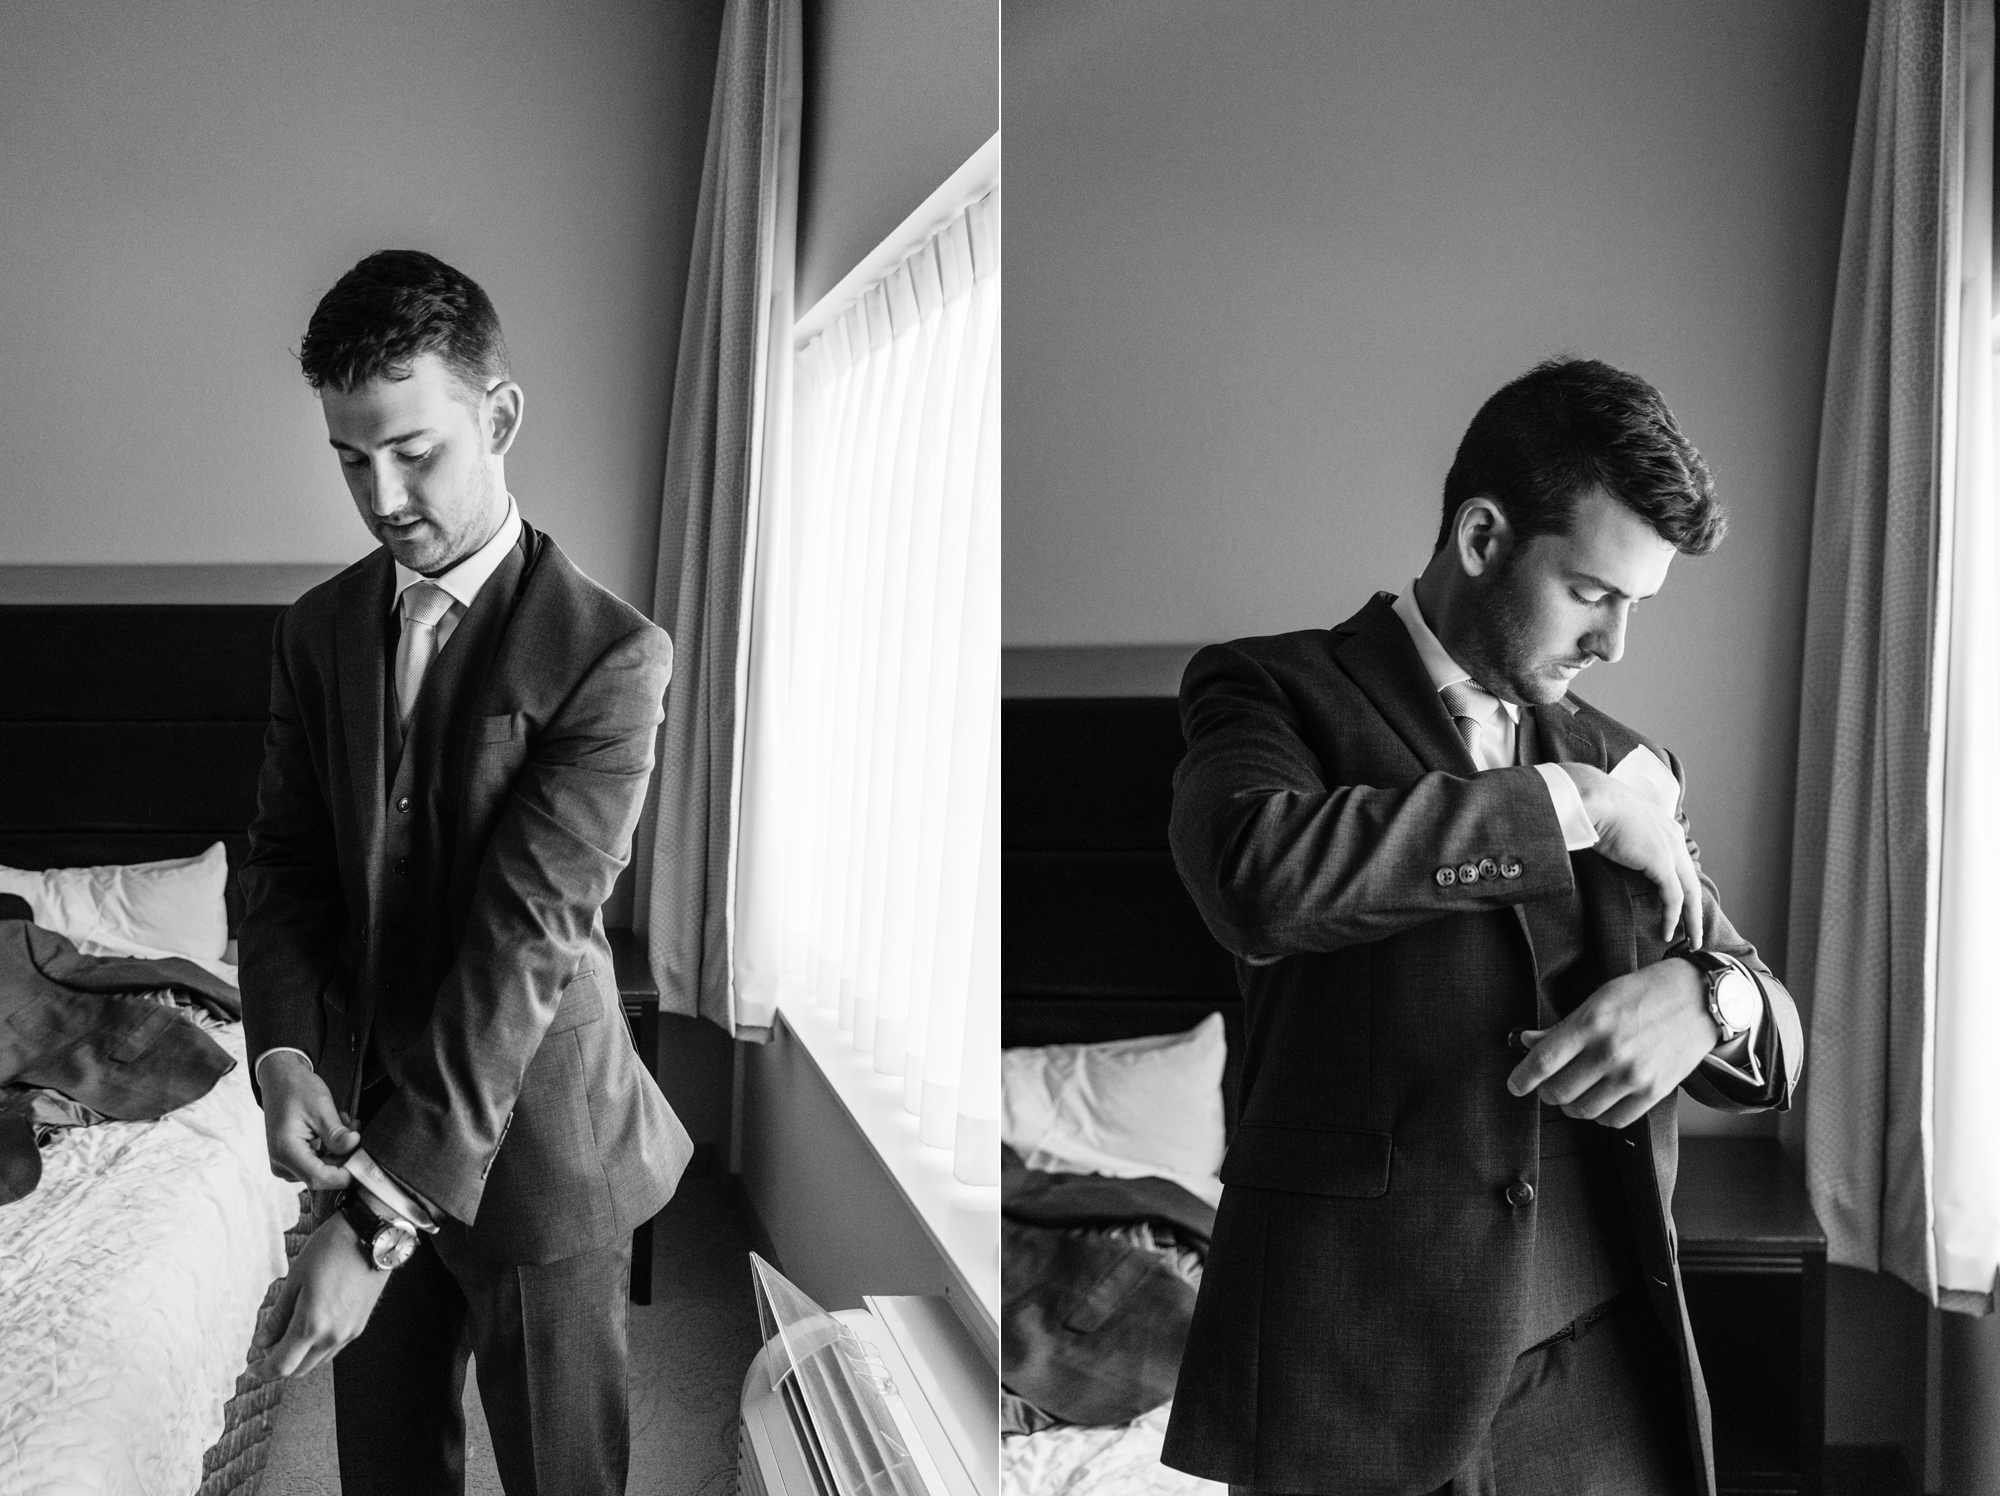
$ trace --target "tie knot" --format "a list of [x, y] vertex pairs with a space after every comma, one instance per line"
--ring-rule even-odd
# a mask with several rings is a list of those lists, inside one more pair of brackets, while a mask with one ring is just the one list
[[1496, 698], [1468, 680], [1453, 683], [1442, 688], [1439, 693], [1446, 710], [1452, 717], [1469, 719], [1483, 727], [1488, 721], [1498, 703]]
[[410, 585], [401, 595], [401, 605], [405, 618], [411, 622], [434, 628], [450, 609], [454, 600], [449, 593], [428, 580], [421, 580]]

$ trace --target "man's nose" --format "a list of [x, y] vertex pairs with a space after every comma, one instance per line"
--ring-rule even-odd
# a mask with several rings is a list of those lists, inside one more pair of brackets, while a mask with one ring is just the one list
[[1624, 651], [1629, 605], [1620, 602], [1614, 608], [1608, 620], [1587, 634], [1582, 641], [1584, 649], [1590, 654], [1606, 663], [1617, 663]]
[[406, 505], [407, 493], [396, 464], [384, 456], [370, 463], [369, 476], [371, 509], [379, 516], [386, 516], [398, 512]]

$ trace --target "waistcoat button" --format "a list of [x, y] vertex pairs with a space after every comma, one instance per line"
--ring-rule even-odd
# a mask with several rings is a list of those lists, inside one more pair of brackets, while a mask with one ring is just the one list
[[1505, 1197], [1509, 1204], [1515, 1207], [1524, 1207], [1534, 1201], [1535, 1193], [1533, 1185], [1524, 1179], [1511, 1183], [1505, 1190]]
[[408, 796], [399, 798], [396, 808], [399, 812], [406, 814], [410, 811], [411, 801]]
[[394, 864], [394, 870], [398, 873], [406, 872], [408, 865], [408, 857], [399, 857]]

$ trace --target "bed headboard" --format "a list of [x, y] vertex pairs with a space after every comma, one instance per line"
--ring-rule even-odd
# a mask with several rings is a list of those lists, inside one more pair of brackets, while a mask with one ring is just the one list
[[1183, 752], [1176, 701], [1161, 697], [1009, 698], [1002, 702], [1003, 761], [1003, 1046], [1085, 1042], [1188, 1029], [1212, 1011], [1223, 1013], [1231, 1050], [1224, 1086], [1228, 1124], [1234, 1127], [1242, 1041], [1242, 1005], [1231, 959], [1208, 933], [1173, 866], [1167, 838], [1173, 771]]
[[196, 854], [219, 838], [230, 855], [229, 922], [233, 934], [243, 907], [235, 875], [246, 849], [269, 697], [270, 645], [280, 606], [261, 604], [118, 605], [0, 604], [0, 864], [28, 868], [134, 862]]

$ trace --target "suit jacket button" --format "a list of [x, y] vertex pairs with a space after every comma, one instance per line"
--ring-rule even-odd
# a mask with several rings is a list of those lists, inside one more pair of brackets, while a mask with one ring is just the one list
[[1456, 871], [1450, 866], [1438, 867], [1435, 873], [1435, 880], [1439, 887], [1448, 887], [1453, 885], [1457, 879]]
[[1527, 1052], [1529, 1047], [1522, 1036], [1526, 1032], [1525, 1028], [1517, 1027], [1509, 1031], [1506, 1043], [1510, 1049], [1523, 1053]]
[[1499, 875], [1499, 869], [1495, 861], [1490, 858], [1484, 858], [1479, 865], [1479, 873], [1483, 879], [1492, 879]]
[[398, 799], [396, 807], [399, 813], [407, 814], [410, 810], [411, 806], [411, 800], [407, 795]]
[[1535, 1198], [1535, 1190], [1532, 1184], [1523, 1178], [1506, 1187], [1505, 1198], [1510, 1205], [1518, 1208], [1528, 1206]]
[[1499, 873], [1502, 878], [1509, 879], [1518, 878], [1522, 872], [1522, 865], [1518, 860], [1510, 858], [1501, 862], [1499, 866]]
[[1478, 882], [1480, 877], [1480, 869], [1478, 865], [1470, 861], [1457, 867], [1457, 877], [1460, 882], [1466, 884], [1474, 884]]

